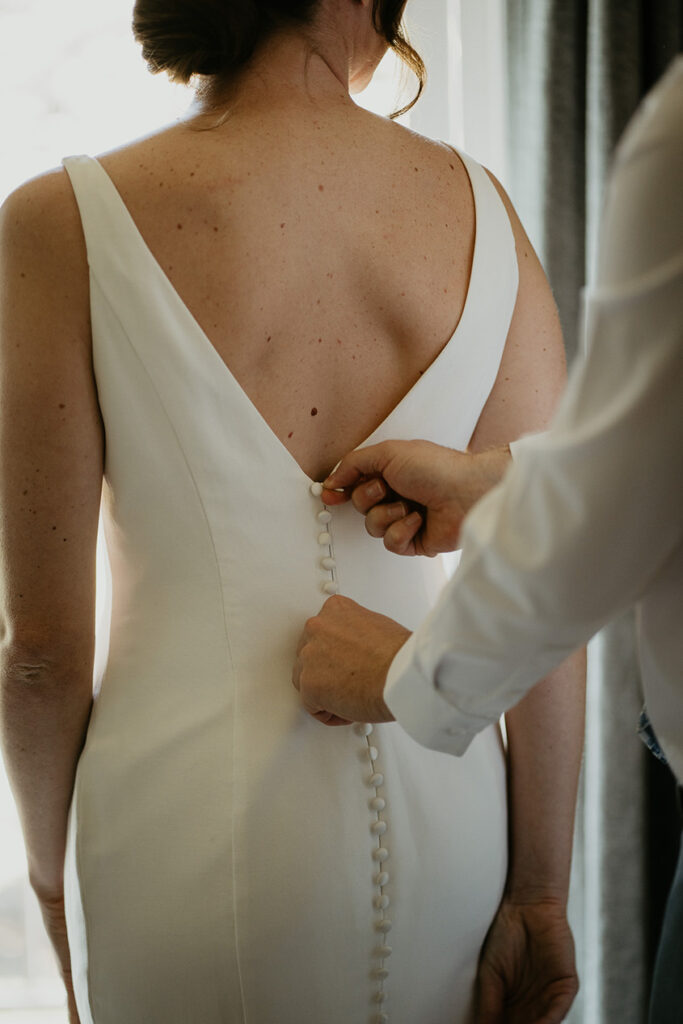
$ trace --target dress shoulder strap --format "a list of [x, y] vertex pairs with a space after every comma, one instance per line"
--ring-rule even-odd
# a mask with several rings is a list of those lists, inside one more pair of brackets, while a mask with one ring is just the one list
[[85, 238], [89, 267], [99, 279], [124, 272], [149, 255], [147, 248], [130, 214], [112, 180], [98, 161], [90, 156], [80, 155], [63, 158], [62, 163], [69, 177], [78, 206]]
[[498, 292], [500, 300], [506, 299], [509, 306], [510, 319], [517, 297], [519, 275], [515, 239], [509, 216], [503, 200], [484, 167], [469, 155], [449, 145], [463, 163], [469, 176], [474, 198], [476, 222], [476, 244], [480, 249], [480, 282], [472, 282], [473, 286], [481, 283], [482, 288], [490, 293], [493, 281]]

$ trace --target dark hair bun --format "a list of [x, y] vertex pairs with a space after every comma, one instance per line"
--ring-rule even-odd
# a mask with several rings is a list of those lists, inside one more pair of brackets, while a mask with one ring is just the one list
[[142, 46], [142, 54], [152, 72], [166, 71], [174, 81], [187, 83], [193, 75], [232, 74], [245, 65], [259, 46], [278, 26], [288, 22], [307, 22], [319, 0], [136, 0], [133, 15], [133, 31], [136, 39]]

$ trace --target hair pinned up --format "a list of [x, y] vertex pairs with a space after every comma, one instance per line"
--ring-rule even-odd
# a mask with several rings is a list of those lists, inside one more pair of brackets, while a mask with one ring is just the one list
[[[230, 77], [242, 69], [261, 45], [278, 29], [287, 25], [308, 24], [312, 19], [320, 0], [136, 0], [133, 15], [134, 38], [142, 45], [142, 55], [152, 73], [166, 72], [174, 82], [188, 83], [193, 76]], [[373, 18], [377, 31], [419, 80], [418, 92], [411, 102], [390, 116], [396, 117], [410, 109], [420, 96], [426, 79], [425, 64], [402, 33], [401, 22], [406, 0], [373, 0]]]

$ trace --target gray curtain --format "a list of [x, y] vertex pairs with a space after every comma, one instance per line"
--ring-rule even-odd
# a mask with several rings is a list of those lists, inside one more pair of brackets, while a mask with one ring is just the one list
[[[509, 182], [511, 195], [548, 274], [559, 306], [570, 361], [575, 356], [580, 332], [580, 292], [592, 270], [603, 192], [615, 144], [640, 100], [683, 47], [683, 0], [505, 0], [507, 21], [508, 131]], [[641, 700], [633, 617], [628, 613], [605, 629], [590, 647], [586, 752], [578, 816], [571, 912], [575, 931], [582, 990], [569, 1020], [575, 1024], [642, 1024], [646, 1020], [650, 973], [664, 898], [676, 852], [677, 833], [673, 781], [666, 770], [657, 766], [635, 735]]]

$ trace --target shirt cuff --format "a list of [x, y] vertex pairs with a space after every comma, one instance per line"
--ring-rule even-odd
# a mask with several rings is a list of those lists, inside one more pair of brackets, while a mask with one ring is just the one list
[[397, 722], [419, 744], [434, 750], [458, 756], [463, 755], [474, 737], [482, 728], [482, 721], [462, 713], [438, 692], [432, 681], [417, 665], [416, 652], [417, 636], [413, 634], [399, 650], [394, 658], [388, 671], [384, 694], [385, 701]]
[[513, 462], [519, 454], [520, 448], [523, 447], [525, 443], [528, 439], [537, 437], [544, 432], [538, 432], [534, 433], [529, 433], [509, 443], [508, 446]]

